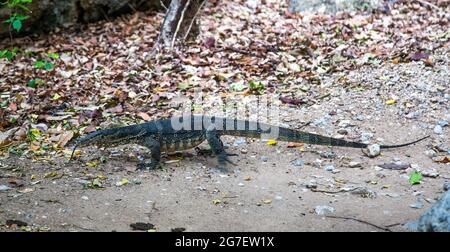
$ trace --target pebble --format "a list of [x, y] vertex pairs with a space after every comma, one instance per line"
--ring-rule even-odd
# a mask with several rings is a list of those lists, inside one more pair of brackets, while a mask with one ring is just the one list
[[278, 200], [282, 200], [283, 199], [282, 196], [278, 195], [274, 197], [276, 198], [274, 199]]
[[318, 159], [314, 160], [316, 161], [313, 161], [312, 165], [315, 167], [319, 167], [317, 168], [321, 167], [322, 163], [322, 160]]
[[324, 205], [318, 205], [320, 206], [316, 206], [314, 210], [317, 215], [323, 215], [335, 212], [335, 209], [332, 207]]
[[426, 152], [425, 150], [425, 155], [429, 157], [435, 157], [436, 156], [436, 152], [433, 150], [427, 150]]
[[449, 124], [450, 123], [446, 120], [440, 120], [439, 122], [438, 120], [438, 125], [442, 127], [448, 126]]
[[356, 120], [361, 121], [365, 120], [365, 116], [363, 115], [357, 115], [356, 118]]
[[442, 126], [438, 125], [436, 125], [433, 130], [434, 132], [434, 133], [439, 135], [443, 133], [443, 129]]
[[244, 186], [244, 182], [243, 184], [242, 182], [238, 184], [238, 186], [243, 187]]
[[264, 156], [261, 156], [261, 161], [266, 162], [268, 161], [268, 157]]
[[367, 149], [369, 151], [365, 154], [367, 154], [367, 156], [372, 158], [378, 156], [380, 153], [381, 152], [380, 145], [376, 144], [371, 144], [373, 145], [369, 145]]
[[410, 207], [415, 209], [419, 209], [423, 208], [424, 205], [421, 200], [416, 200], [418, 201], [410, 205]]
[[337, 132], [338, 133], [342, 135], [347, 135], [348, 134], [348, 130], [346, 129], [345, 129], [341, 128], [343, 129], [338, 129]]
[[303, 166], [304, 164], [304, 160], [298, 159], [296, 160], [295, 160], [292, 162], [294, 166]]
[[361, 167], [361, 163], [360, 162], [352, 161], [347, 165], [351, 168], [357, 168]]
[[373, 133], [369, 133], [365, 132], [367, 133], [362, 133], [361, 136], [361, 138], [360, 138], [362, 142], [366, 142], [370, 141], [373, 137], [374, 136]]
[[248, 150], [246, 149], [241, 149], [241, 153], [243, 154], [247, 154], [248, 152]]
[[90, 199], [86, 196], [82, 196], [81, 199], [86, 200]]
[[10, 189], [11, 189], [11, 188], [5, 185], [0, 185], [0, 191], [6, 191]]
[[334, 166], [332, 165], [326, 165], [324, 169], [327, 171], [331, 171], [330, 172], [334, 171]]
[[439, 175], [439, 174], [436, 170], [432, 169], [430, 170], [428, 170], [422, 171], [422, 175], [425, 177], [437, 178]]
[[443, 190], [445, 191], [449, 191], [450, 189], [450, 182], [445, 182], [443, 186]]
[[246, 140], [243, 138], [238, 138], [240, 139], [236, 139], [233, 144], [234, 146], [238, 146], [246, 143]]

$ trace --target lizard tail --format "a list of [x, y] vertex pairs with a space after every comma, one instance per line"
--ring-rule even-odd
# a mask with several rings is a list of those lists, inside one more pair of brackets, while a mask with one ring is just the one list
[[78, 146], [78, 143], [76, 143], [73, 148], [72, 151], [69, 161], [72, 161], [75, 151]]
[[395, 145], [381, 145], [380, 148], [382, 149], [397, 148], [406, 146], [414, 144], [430, 137], [429, 135], [427, 136], [426, 136], [420, 139], [416, 140], [415, 141], [403, 144]]

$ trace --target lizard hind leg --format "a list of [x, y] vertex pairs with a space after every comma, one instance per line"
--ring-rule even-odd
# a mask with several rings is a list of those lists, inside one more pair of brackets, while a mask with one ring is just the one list
[[143, 138], [140, 144], [143, 146], [147, 147], [151, 152], [151, 159], [137, 164], [137, 170], [152, 170], [156, 169], [160, 167], [161, 151], [161, 145], [159, 141], [153, 137], [147, 137]]
[[220, 136], [216, 130], [212, 129], [208, 129], [206, 132], [206, 138], [213, 152], [213, 153], [217, 155], [219, 165], [219, 169], [223, 170], [227, 170], [226, 169], [227, 162], [228, 163], [235, 165], [237, 165], [229, 159], [229, 156], [237, 156], [237, 154], [230, 154], [226, 152], [223, 146], [223, 142], [220, 140]]

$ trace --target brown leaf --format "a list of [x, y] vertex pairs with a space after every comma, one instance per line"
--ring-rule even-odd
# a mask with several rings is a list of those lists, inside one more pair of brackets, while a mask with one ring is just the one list
[[442, 160], [438, 160], [434, 162], [440, 163], [444, 163], [445, 164], [450, 163], [450, 158], [447, 156], [445, 156]]
[[299, 105], [307, 103], [306, 102], [300, 99], [295, 99], [287, 97], [280, 97], [280, 100], [284, 103], [295, 105]]
[[142, 118], [142, 119], [146, 121], [150, 121], [151, 119], [151, 118], [147, 113], [143, 112], [139, 112], [137, 115]]
[[70, 131], [66, 132], [62, 134], [61, 134], [59, 139], [58, 144], [60, 147], [64, 147], [67, 143], [69, 141], [73, 138], [74, 134], [74, 132], [73, 131]]
[[287, 148], [292, 148], [303, 147], [304, 145], [303, 143], [291, 142], [290, 141], [287, 145]]

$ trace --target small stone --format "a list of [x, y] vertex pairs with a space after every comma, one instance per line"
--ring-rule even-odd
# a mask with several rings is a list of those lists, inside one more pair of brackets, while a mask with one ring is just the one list
[[423, 208], [424, 205], [421, 200], [418, 200], [418, 201], [410, 205], [410, 207], [415, 209], [419, 209]]
[[367, 156], [372, 158], [378, 156], [380, 153], [381, 152], [380, 145], [376, 144], [372, 144], [367, 147], [368, 152], [366, 154]]
[[357, 168], [361, 167], [361, 163], [360, 162], [352, 161], [347, 165], [351, 168]]
[[234, 146], [238, 146], [246, 143], [246, 140], [243, 138], [238, 138], [240, 139], [236, 139], [233, 144]]
[[426, 152], [425, 150], [425, 155], [431, 158], [436, 156], [436, 152], [433, 150], [427, 150]]
[[11, 189], [11, 188], [5, 185], [0, 185], [0, 191], [6, 191]]
[[442, 127], [448, 126], [449, 124], [450, 123], [446, 120], [440, 120], [439, 122], [438, 120], [438, 125]]
[[370, 141], [373, 137], [374, 135], [371, 133], [362, 133], [361, 136], [361, 138], [360, 138], [362, 142], [366, 142]]
[[354, 118], [356, 118], [356, 120], [361, 121], [365, 120], [365, 116], [363, 115], [358, 115]]
[[338, 128], [337, 133], [343, 135], [347, 135], [348, 134], [348, 130], [346, 129], [339, 129]]
[[342, 128], [346, 128], [352, 126], [353, 126], [349, 120], [343, 120], [339, 122], [338, 127]]
[[434, 132], [434, 133], [439, 135], [443, 133], [443, 129], [442, 126], [438, 125], [436, 125], [433, 130]]
[[238, 186], [243, 187], [244, 186], [244, 182], [243, 184], [242, 182], [238, 184]]
[[316, 161], [313, 161], [312, 165], [315, 167], [320, 168], [322, 164], [322, 160], [318, 159], [314, 160]]
[[432, 169], [430, 170], [426, 170], [421, 172], [424, 177], [427, 177], [436, 178], [440, 175], [439, 174], [436, 170]]
[[298, 159], [296, 160], [295, 160], [292, 162], [294, 166], [303, 166], [304, 164], [304, 160]]
[[330, 172], [334, 171], [334, 166], [332, 165], [326, 165], [324, 169], [327, 171], [331, 171]]
[[449, 191], [450, 189], [450, 182], [445, 182], [443, 186], [443, 190], [445, 191]]
[[317, 215], [323, 215], [335, 212], [335, 209], [332, 207], [324, 205], [318, 205], [320, 206], [316, 206], [314, 210]]
[[266, 162], [268, 161], [268, 157], [264, 156], [261, 156], [261, 161]]
[[90, 199], [86, 196], [82, 196], [81, 199], [86, 200]]
[[275, 198], [277, 200], [282, 200], [283, 199], [282, 196], [278, 195], [276, 195]]
[[243, 154], [247, 154], [248, 152], [248, 150], [246, 149], [241, 149], [241, 153]]

